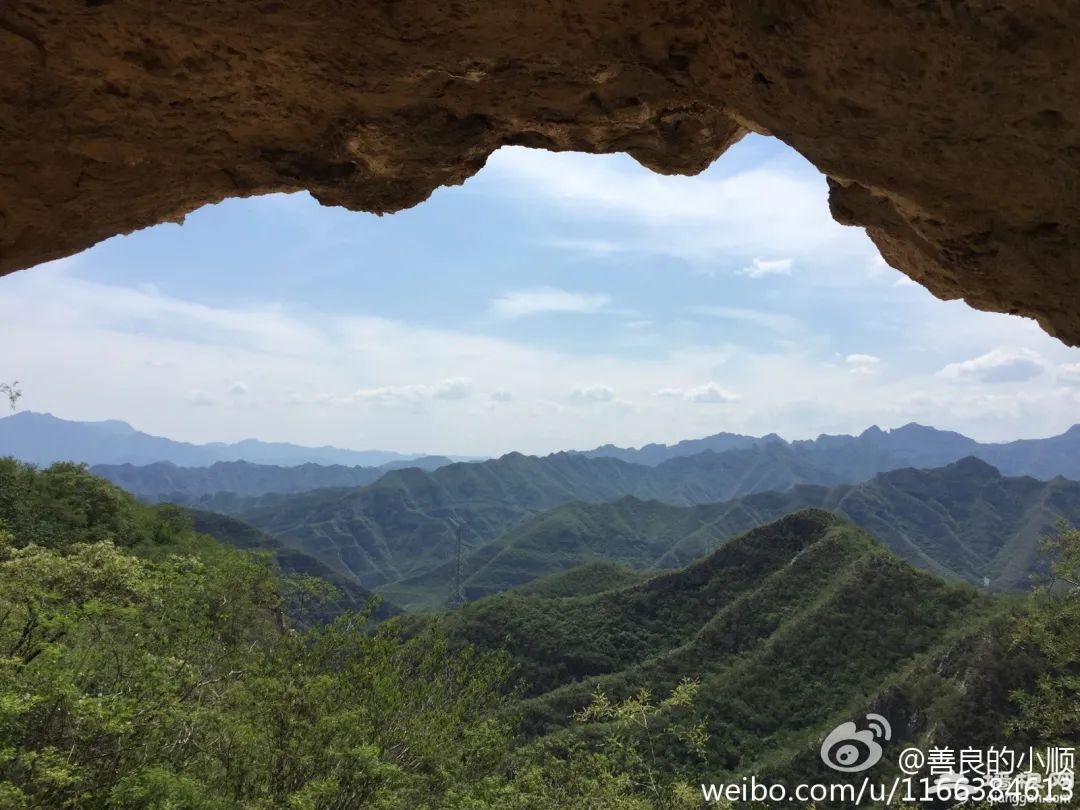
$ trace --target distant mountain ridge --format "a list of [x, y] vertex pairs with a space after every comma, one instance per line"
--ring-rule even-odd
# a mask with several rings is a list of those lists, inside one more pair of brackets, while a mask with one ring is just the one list
[[982, 459], [1008, 475], [1027, 475], [1047, 479], [1059, 475], [1080, 480], [1080, 425], [1075, 425], [1060, 435], [1039, 439], [1026, 439], [1000, 443], [981, 443], [955, 432], [910, 423], [887, 431], [873, 425], [857, 436], [824, 434], [813, 440], [787, 441], [775, 434], [759, 437], [722, 433], [700, 439], [686, 440], [673, 445], [651, 444], [638, 449], [607, 445], [578, 453], [590, 458], [609, 457], [632, 463], [654, 466], [675, 459], [710, 451], [722, 453], [734, 450], [756, 450], [761, 453], [771, 446], [787, 447], [804, 463], [828, 467], [844, 480], [858, 480], [886, 470], [907, 467], [936, 467], [970, 456]]
[[241, 460], [260, 464], [293, 466], [307, 463], [369, 467], [411, 461], [424, 455], [378, 450], [350, 450], [327, 446], [312, 448], [286, 443], [275, 443], [249, 439], [233, 443], [192, 444], [146, 434], [121, 421], [83, 422], [64, 420], [48, 414], [23, 411], [0, 419], [0, 456], [12, 456], [22, 461], [43, 466], [59, 461], [73, 461], [90, 464], [132, 464], [141, 465], [167, 461], [177, 465], [194, 467], [207, 466], [217, 462]]
[[413, 467], [430, 471], [455, 462], [448, 458], [440, 456], [426, 456], [406, 461], [393, 461], [379, 467], [307, 464], [292, 466], [261, 465], [243, 461], [218, 462], [204, 467], [181, 467], [169, 462], [159, 462], [147, 465], [93, 465], [89, 471], [118, 485], [143, 500], [150, 502], [168, 501], [181, 504], [192, 503], [211, 495], [226, 493], [244, 497], [254, 497], [272, 493], [288, 494], [332, 487], [352, 487], [370, 484], [389, 471]]
[[[987, 463], [970, 457], [945, 467], [927, 470], [903, 469], [880, 474], [862, 484], [834, 486], [801, 485], [784, 492], [763, 492], [724, 502], [689, 506], [675, 506], [628, 496], [606, 503], [570, 502], [524, 520], [469, 554], [462, 560], [463, 590], [467, 599], [478, 599], [600, 560], [636, 571], [678, 568], [716, 550], [731, 538], [803, 509], [824, 509], [841, 516], [874, 535], [890, 551], [915, 566], [945, 577], [1005, 590], [1027, 587], [1029, 576], [1038, 570], [1038, 542], [1060, 519], [1080, 525], [1080, 483], [1060, 478], [1047, 482], [1028, 477], [1005, 477]], [[450, 560], [427, 573], [384, 586], [387, 597], [410, 609], [436, 607], [453, 575], [454, 562]]]
[[369, 486], [254, 498], [213, 497], [195, 505], [231, 514], [320, 559], [370, 589], [382, 589], [400, 607], [430, 606], [433, 590], [447, 587], [455, 548], [454, 521], [464, 526], [466, 596], [476, 598], [599, 558], [635, 568], [677, 567], [714, 549], [731, 536], [804, 507], [821, 507], [840, 513], [879, 536], [890, 549], [922, 568], [980, 584], [984, 575], [997, 588], [1023, 587], [1035, 556], [1036, 540], [1060, 518], [1080, 523], [1080, 484], [1060, 477], [1048, 482], [1026, 477], [1006, 477], [984, 462], [971, 457], [938, 469], [890, 471], [858, 485], [839, 481], [825, 470], [792, 466], [797, 450], [771, 443], [763, 454], [756, 448], [678, 458], [654, 467], [565, 453], [541, 459], [514, 454], [480, 464], [453, 464], [428, 473], [415, 469], [391, 472]]

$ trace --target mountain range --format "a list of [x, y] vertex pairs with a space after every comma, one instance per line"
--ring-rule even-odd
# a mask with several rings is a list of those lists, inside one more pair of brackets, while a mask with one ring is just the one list
[[670, 460], [710, 451], [718, 453], [774, 445], [789, 447], [793, 457], [815, 467], [828, 468], [845, 481], [861, 480], [878, 472], [905, 467], [935, 467], [969, 456], [982, 459], [1008, 475], [1026, 475], [1048, 479], [1058, 475], [1080, 479], [1080, 425], [1075, 425], [1060, 435], [1046, 438], [1017, 440], [1003, 443], [981, 443], [958, 433], [911, 423], [888, 431], [873, 425], [858, 435], [822, 435], [812, 440], [786, 441], [775, 434], [759, 437], [722, 433], [700, 439], [682, 441], [673, 445], [651, 444], [638, 449], [606, 445], [581, 453], [588, 457], [613, 457], [631, 463], [654, 466]]
[[80, 422], [61, 419], [48, 414], [23, 411], [0, 419], [0, 456], [12, 456], [22, 461], [45, 466], [56, 461], [73, 461], [90, 464], [148, 464], [167, 461], [177, 465], [204, 466], [217, 462], [244, 460], [252, 463], [289, 466], [310, 463], [318, 464], [376, 466], [410, 461], [421, 456], [381, 450], [347, 450], [329, 446], [310, 448], [288, 443], [268, 442], [250, 439], [232, 443], [192, 444], [146, 434], [121, 421]]
[[156, 502], [190, 503], [217, 493], [229, 493], [244, 497], [273, 493], [287, 494], [334, 487], [354, 487], [372, 483], [388, 471], [413, 467], [429, 471], [454, 463], [450, 458], [439, 456], [425, 456], [407, 461], [392, 461], [377, 467], [330, 465], [307, 463], [290, 466], [256, 464], [245, 461], [220, 461], [208, 466], [182, 467], [166, 461], [145, 465], [124, 464], [114, 465], [97, 464], [90, 467], [91, 472], [113, 482], [145, 501]]
[[391, 472], [369, 486], [254, 498], [215, 497], [201, 507], [226, 511], [323, 563], [406, 609], [432, 609], [444, 601], [454, 577], [457, 524], [462, 526], [464, 596], [475, 600], [596, 559], [638, 570], [674, 569], [714, 550], [735, 535], [805, 507], [827, 508], [875, 534], [887, 548], [915, 565], [948, 577], [1000, 589], [1024, 588], [1036, 567], [1038, 539], [1061, 520], [1080, 523], [1080, 483], [1058, 477], [1048, 482], [1028, 477], [1002, 476], [995, 468], [973, 457], [929, 471], [909, 468], [882, 473], [860, 484], [798, 485], [779, 491], [767, 487], [733, 499], [713, 498], [691, 506], [654, 497], [661, 484], [681, 481], [700, 494], [712, 477], [693, 472], [701, 459], [714, 462], [725, 454], [706, 453], [650, 467], [565, 453], [541, 459], [516, 455], [480, 464], [454, 464], [429, 473], [414, 469]]
[[[1035, 567], [1037, 539], [1060, 520], [1080, 523], [1080, 485], [1062, 476], [1080, 476], [1080, 426], [1054, 438], [985, 445], [958, 434], [912, 424], [887, 432], [874, 427], [857, 436], [822, 436], [815, 440], [788, 442], [775, 435], [759, 438], [729, 434], [635, 450], [608, 447], [536, 457], [515, 453], [476, 463], [454, 463], [443, 457], [388, 461], [382, 467], [306, 464], [283, 466], [234, 461], [184, 467], [173, 463], [98, 465], [91, 469], [147, 501], [169, 501], [238, 518], [280, 546], [311, 557], [363, 591], [378, 590], [406, 609], [432, 608], [443, 601], [452, 578], [459, 526], [463, 548], [463, 589], [469, 599], [479, 598], [600, 559], [635, 571], [676, 568], [712, 551], [737, 534], [805, 507], [825, 507], [875, 534], [889, 549], [913, 564], [951, 578], [1003, 589], [1024, 588]], [[0, 439], [21, 425], [46, 426], [58, 422], [83, 436], [112, 437], [146, 447], [145, 441], [170, 443], [114, 422], [80, 425], [37, 414], [20, 414], [0, 421]], [[614, 454], [650, 463], [628, 462]]]
[[[638, 448], [623, 448], [608, 444], [588, 451], [569, 451], [586, 458], [612, 458], [632, 464], [651, 466], [707, 452], [721, 455], [740, 450], [746, 459], [782, 448], [792, 463], [830, 472], [837, 483], [859, 481], [891, 468], [940, 466], [967, 456], [981, 458], [1008, 475], [1030, 475], [1048, 480], [1056, 475], [1080, 479], [1080, 424], [1055, 437], [983, 444], [960, 434], [911, 423], [889, 431], [871, 426], [859, 435], [822, 435], [815, 439], [787, 441], [775, 434], [757, 437], [728, 433], [681, 441], [673, 445], [651, 444]], [[444, 457], [376, 450], [350, 450], [332, 447], [309, 448], [287, 443], [271, 443], [250, 439], [234, 443], [191, 444], [146, 434], [121, 421], [75, 422], [33, 412], [22, 412], [0, 419], [0, 453], [42, 466], [63, 459], [95, 465], [150, 465], [163, 461], [182, 467], [202, 467], [225, 461], [245, 461], [254, 465], [291, 467], [305, 464], [390, 469], [412, 466], [432, 469], [445, 461]], [[266, 490], [259, 483], [242, 481], [234, 474], [229, 482], [237, 494], [262, 494], [273, 491], [298, 492], [312, 484], [323, 486], [320, 477], [303, 473], [283, 490]], [[147, 476], [158, 481], [141, 486], [148, 496], [159, 498], [170, 494], [161, 488], [176, 480], [179, 492], [202, 495], [205, 488], [193, 483], [190, 491], [182, 473], [174, 473], [166, 483], [159, 471], [151, 470]], [[281, 485], [279, 479], [254, 469], [251, 478], [267, 477], [268, 484]], [[481, 461], [483, 457], [450, 457], [450, 461]], [[134, 472], [127, 472], [127, 483], [132, 485]]]
[[[525, 520], [463, 557], [462, 584], [466, 598], [477, 599], [513, 588], [540, 577], [594, 561], [605, 561], [637, 571], [679, 568], [711, 552], [735, 536], [804, 508], [822, 508], [844, 517], [875, 536], [887, 549], [916, 566], [949, 578], [1005, 591], [1027, 588], [1031, 575], [1039, 572], [1039, 540], [1061, 520], [1080, 524], [1080, 483], [1058, 478], [1046, 483], [1029, 477], [1006, 477], [979, 459], [968, 458], [942, 468], [926, 470], [906, 469], [883, 473], [862, 484], [827, 487], [805, 485], [782, 492], [765, 492], [715, 504], [679, 507], [629, 496], [606, 503], [570, 502]], [[427, 572], [382, 587], [389, 598], [413, 609], [437, 607], [453, 579], [456, 562], [450, 560]]]

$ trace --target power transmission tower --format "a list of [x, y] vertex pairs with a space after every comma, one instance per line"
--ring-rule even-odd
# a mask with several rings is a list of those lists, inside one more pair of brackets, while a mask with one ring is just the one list
[[462, 538], [463, 524], [450, 517], [449, 521], [456, 529], [456, 551], [454, 579], [446, 605], [450, 610], [459, 608], [466, 602], [462, 589]]

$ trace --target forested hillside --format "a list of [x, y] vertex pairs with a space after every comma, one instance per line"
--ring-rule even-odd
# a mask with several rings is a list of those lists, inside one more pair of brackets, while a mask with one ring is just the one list
[[[873, 711], [887, 714], [898, 734], [894, 746], [944, 744], [975, 746], [1026, 744], [1041, 738], [1035, 722], [1019, 715], [1019, 707], [1039, 702], [1013, 696], [1045, 678], [1047, 702], [1038, 709], [1055, 717], [1055, 734], [1075, 734], [1080, 724], [1061, 703], [1076, 691], [1057, 679], [1077, 665], [1055, 650], [1059, 642], [1075, 649], [1075, 628], [1042, 648], [1020, 628], [1061, 628], [1076, 607], [1041, 600], [1034, 611], [1021, 600], [988, 596], [967, 585], [949, 584], [900, 560], [850, 523], [813, 508], [753, 530], [692, 565], [623, 586], [560, 596], [524, 589], [485, 599], [445, 616], [443, 623], [453, 640], [509, 651], [525, 684], [524, 731], [542, 747], [567, 751], [590, 735], [573, 717], [592, 713], [615, 719], [609, 708], [626, 700], [648, 715], [648, 730], [636, 728], [665, 767], [690, 773], [707, 769], [711, 778], [732, 780], [751, 772], [777, 781], [836, 781], [817, 756], [822, 737], [843, 720]], [[692, 682], [685, 701], [651, 713], [650, 702], [678, 692]], [[692, 723], [701, 746], [688, 746], [679, 734]], [[548, 580], [584, 581], [574, 571]], [[424, 627], [424, 619], [406, 618], [411, 627]], [[887, 764], [876, 776], [897, 772]]]
[[228, 548], [190, 528], [183, 512], [173, 507], [149, 508], [110, 484], [66, 463], [39, 472], [6, 458], [0, 462], [0, 746], [0, 806], [7, 808], [82, 808], [402, 807], [439, 800], [488, 775], [486, 764], [506, 754], [508, 725], [497, 716], [506, 675], [499, 653], [450, 653], [436, 629], [404, 642], [391, 627], [365, 632], [365, 615], [346, 614], [329, 626], [300, 632], [288, 611], [320, 599], [326, 585], [310, 578], [283, 577], [268, 560]]
[[[700, 779], [828, 777], [816, 751], [835, 724], [871, 710], [889, 714], [897, 734], [892, 743], [1037, 744], [1076, 738], [1077, 599], [1049, 590], [1009, 601], [914, 570], [842, 518], [807, 509], [753, 530], [685, 568], [648, 577], [608, 563], [591, 563], [441, 616], [398, 616], [376, 625], [367, 612], [346, 612], [324, 625], [310, 607], [325, 603], [330, 584], [318, 577], [285, 575], [278, 563], [296, 558], [244, 524], [171, 506], [147, 506], [74, 464], [40, 470], [0, 459], [0, 796], [4, 808], [284, 808], [503, 810], [609, 807], [637, 810], [701, 807]], [[1065, 532], [1056, 538], [1057, 575], [1076, 582], [1080, 536]], [[242, 547], [268, 549], [256, 556], [195, 531], [192, 522]]]
[[[289, 497], [227, 502], [224, 507], [364, 586], [382, 591], [399, 606], [431, 609], [444, 602], [454, 575], [455, 521], [463, 523], [463, 584], [466, 598], [477, 599], [598, 558], [636, 569], [677, 568], [712, 551], [729, 538], [804, 507], [819, 507], [843, 514], [909, 562], [942, 575], [1000, 589], [1024, 588], [1037, 568], [1038, 539], [1059, 521], [1080, 522], [1080, 483], [1060, 478], [1048, 482], [1004, 476], [978, 459], [967, 459], [935, 470], [894, 470], [857, 485], [801, 486], [684, 508], [633, 496], [601, 501], [594, 470], [607, 467], [607, 493], [640, 488], [653, 478], [638, 474], [647, 468], [607, 459], [509, 456], [495, 463], [456, 465], [428, 474], [413, 470], [390, 474], [366, 489], [320, 491]], [[712, 478], [700, 465], [725, 456], [706, 454], [662, 464], [653, 473], [692, 464], [703, 482]], [[578, 486], [601, 502], [572, 501], [541, 511], [541, 505], [568, 498]], [[515, 475], [493, 478], [503, 467]]]
[[744, 457], [745, 450], [719, 454], [709, 452], [648, 467], [606, 458], [591, 459], [577, 454], [563, 453], [540, 458], [513, 453], [488, 462], [449, 465], [429, 473], [413, 469], [390, 472], [366, 488], [320, 490], [307, 493], [246, 499], [223, 495], [199, 501], [198, 507], [229, 513], [323, 559], [328, 565], [351, 573], [367, 588], [423, 574], [450, 558], [456, 546], [452, 520], [467, 526], [464, 542], [468, 549], [475, 549], [506, 531], [525, 517], [573, 500], [604, 502], [626, 495], [681, 505], [719, 501], [745, 493], [787, 488], [802, 481], [837, 481], [830, 472], [801, 467], [786, 448], [776, 444], [765, 455]]
[[285, 494], [304, 492], [322, 488], [362, 486], [373, 482], [389, 471], [413, 467], [430, 471], [451, 463], [450, 458], [427, 456], [408, 461], [392, 462], [376, 467], [325, 465], [310, 463], [287, 466], [256, 464], [245, 461], [224, 461], [201, 467], [180, 467], [166, 461], [141, 466], [129, 464], [92, 466], [91, 472], [113, 482], [143, 500], [150, 502], [196, 503], [210, 496], [227, 493], [237, 496], [250, 497], [276, 493]]

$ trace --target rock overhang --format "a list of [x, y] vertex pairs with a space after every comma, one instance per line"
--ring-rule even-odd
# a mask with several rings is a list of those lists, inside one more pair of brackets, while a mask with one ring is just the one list
[[203, 3], [195, 0], [27, 0], [0, 8], [0, 274], [74, 253], [110, 236], [182, 217], [200, 206], [231, 197], [307, 189], [322, 203], [384, 214], [419, 204], [437, 187], [464, 182], [503, 144], [599, 153], [626, 152], [655, 172], [699, 173], [748, 131], [774, 135], [800, 152], [828, 177], [831, 212], [840, 223], [864, 227], [886, 260], [943, 299], [962, 298], [975, 308], [1026, 315], [1069, 345], [1080, 345], [1080, 50], [1080, 17], [1069, 3], [887, 0], [734, 0], [728, 3], [614, 2], [357, 2], [314, 0]]

